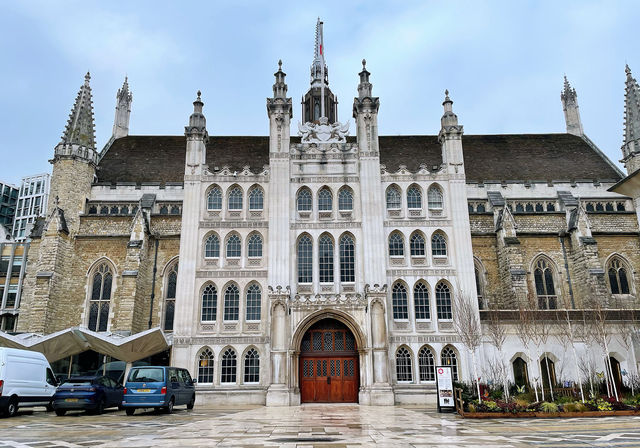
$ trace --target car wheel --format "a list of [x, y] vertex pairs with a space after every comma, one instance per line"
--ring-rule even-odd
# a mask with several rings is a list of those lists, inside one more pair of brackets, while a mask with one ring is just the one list
[[55, 412], [57, 416], [63, 416], [65, 415], [67, 411], [63, 409], [56, 409]]
[[174, 398], [172, 397], [165, 408], [165, 412], [170, 415], [173, 411], [174, 405]]
[[18, 411], [18, 403], [17, 396], [16, 398], [15, 396], [10, 399], [6, 410], [6, 414], [8, 417], [12, 417], [16, 415]]
[[135, 409], [136, 408], [126, 408], [126, 415], [130, 416], [134, 415]]
[[50, 412], [54, 411], [53, 402], [54, 401], [50, 401], [47, 405], [46, 407], [46, 411], [49, 412]]
[[190, 410], [194, 408], [195, 402], [195, 396], [196, 395], [192, 396], [190, 400], [187, 404], [186, 406], [188, 410]]

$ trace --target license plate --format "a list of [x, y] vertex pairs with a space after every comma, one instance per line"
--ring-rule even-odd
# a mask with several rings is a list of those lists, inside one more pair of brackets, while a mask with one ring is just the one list
[[64, 400], [66, 401], [64, 402], [76, 402], [80, 401], [76, 398], [68, 398]]
[[147, 393], [152, 391], [149, 389], [138, 389], [137, 391], [141, 393]]

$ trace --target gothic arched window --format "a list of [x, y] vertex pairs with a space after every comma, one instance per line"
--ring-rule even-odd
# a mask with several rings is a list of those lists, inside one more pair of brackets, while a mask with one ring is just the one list
[[436, 287], [435, 290], [437, 313], [437, 318], [445, 320], [452, 319], [452, 309], [451, 292], [449, 287], [443, 282], [439, 282]]
[[425, 240], [423, 236], [419, 232], [415, 232], [410, 239], [410, 253], [412, 257], [424, 257], [426, 253], [425, 246]]
[[424, 282], [420, 281], [415, 285], [414, 290], [414, 296], [415, 318], [418, 319], [423, 319], [425, 320], [430, 319], [430, 314], [429, 291], [427, 286]]
[[201, 307], [201, 321], [205, 322], [209, 322], [216, 321], [217, 309], [217, 290], [214, 284], [208, 284], [203, 290], [202, 294]]
[[259, 383], [260, 358], [259, 354], [255, 348], [252, 348], [246, 352], [244, 359], [244, 376], [243, 383]]
[[422, 195], [420, 189], [416, 186], [411, 186], [407, 191], [407, 207], [410, 209], [422, 209]]
[[216, 234], [211, 234], [205, 242], [205, 258], [219, 258], [220, 254], [220, 240]]
[[353, 210], [353, 194], [350, 188], [344, 187], [338, 192], [338, 209], [341, 211], [349, 211]]
[[226, 246], [226, 258], [239, 258], [241, 255], [241, 241], [239, 235], [233, 234], [228, 238]]
[[248, 287], [246, 295], [246, 321], [259, 321], [261, 318], [261, 290], [260, 286], [256, 284], [253, 284]]
[[443, 193], [439, 186], [433, 184], [428, 190], [427, 194], [428, 198], [428, 206], [429, 210], [443, 210]]
[[615, 257], [610, 260], [608, 268], [608, 275], [611, 293], [614, 294], [630, 294], [629, 280], [627, 268], [620, 258]]
[[552, 269], [549, 263], [544, 258], [540, 258], [535, 264], [534, 275], [534, 279], [538, 301], [538, 305], [540, 309], [557, 309], [557, 297], [554, 285], [554, 277]]
[[410, 382], [413, 380], [412, 375], [412, 362], [411, 355], [409, 351], [406, 347], [400, 347], [396, 353], [396, 373], [398, 382]]
[[319, 191], [318, 196], [318, 211], [332, 211], [332, 196], [331, 192], [328, 188], [324, 187]]
[[263, 249], [263, 243], [262, 238], [260, 234], [255, 233], [250, 236], [248, 240], [248, 257], [262, 257]]
[[100, 264], [94, 272], [92, 280], [91, 294], [89, 304], [89, 317], [88, 326], [89, 330], [102, 332], [107, 330], [109, 317], [111, 294], [112, 289], [113, 273], [108, 263], [105, 262]]
[[340, 278], [342, 282], [355, 282], [355, 246], [353, 238], [349, 235], [343, 235], [340, 239], [339, 253], [340, 257]]
[[297, 251], [297, 261], [298, 283], [312, 283], [312, 243], [311, 239], [308, 235], [304, 235], [298, 240]]
[[222, 356], [221, 365], [221, 383], [236, 383], [236, 370], [237, 364], [236, 353], [234, 349], [228, 348]]
[[241, 188], [235, 185], [230, 191], [228, 197], [228, 210], [242, 210], [243, 206], [243, 193]]
[[404, 256], [404, 239], [401, 233], [395, 232], [390, 235], [389, 240], [389, 256], [393, 257], [396, 256], [400, 256], [400, 257]]
[[202, 384], [213, 383], [214, 381], [214, 356], [212, 351], [208, 347], [200, 353], [198, 360], [198, 383]]
[[312, 198], [311, 191], [307, 188], [302, 188], [298, 193], [296, 203], [297, 201], [297, 211], [312, 211]]
[[447, 245], [445, 237], [440, 233], [433, 233], [431, 240], [431, 247], [433, 256], [447, 256]]
[[435, 358], [432, 350], [428, 346], [423, 346], [420, 350], [418, 356], [420, 381], [435, 381]]
[[458, 368], [457, 357], [455, 352], [452, 348], [447, 346], [442, 350], [441, 355], [441, 365], [446, 366], [452, 366], [453, 380], [458, 382]]
[[387, 209], [401, 209], [401, 195], [400, 191], [398, 187], [392, 185], [387, 188], [386, 195], [386, 205]]
[[393, 319], [408, 319], [408, 307], [407, 292], [406, 288], [403, 284], [399, 282], [393, 285], [392, 292], [392, 297]]
[[239, 318], [239, 305], [240, 301], [239, 290], [236, 284], [232, 283], [226, 288], [224, 298], [224, 307], [223, 320], [228, 321], [237, 321]]
[[255, 186], [250, 189], [248, 194], [249, 202], [249, 210], [263, 210], [263, 200], [264, 194], [262, 188], [258, 187], [259, 186]]
[[209, 192], [207, 198], [207, 210], [222, 210], [222, 190], [218, 186], [214, 186]]
[[178, 264], [177, 262], [169, 269], [166, 282], [164, 305], [164, 312], [163, 329], [166, 331], [173, 331], [175, 309], [175, 305], [177, 285], [178, 268]]
[[329, 235], [322, 235], [318, 242], [319, 249], [318, 253], [319, 259], [319, 279], [321, 283], [332, 283], [334, 280], [333, 272], [334, 266], [334, 260], [333, 241]]

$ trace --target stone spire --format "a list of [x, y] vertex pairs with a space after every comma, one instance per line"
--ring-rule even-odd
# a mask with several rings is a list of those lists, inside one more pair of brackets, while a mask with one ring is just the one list
[[564, 113], [567, 133], [579, 136], [584, 135], [583, 129], [581, 121], [577, 99], [577, 94], [575, 88], [572, 88], [565, 74], [564, 79], [564, 88], [560, 95]]
[[353, 117], [357, 119], [358, 114], [365, 113], [378, 112], [379, 106], [379, 98], [375, 97], [372, 97], [372, 85], [369, 80], [371, 73], [366, 68], [366, 60], [363, 58], [362, 63], [363, 67], [361, 72], [359, 73], [360, 81], [358, 85], [358, 97], [354, 98]]
[[370, 72], [367, 71], [366, 66], [366, 60], [363, 58], [362, 63], [363, 67], [361, 72], [359, 74], [360, 82], [358, 86], [358, 90], [359, 98], [372, 97], [372, 85], [369, 81]]
[[189, 121], [189, 125], [185, 127], [185, 135], [188, 137], [199, 137], [203, 139], [207, 137], [206, 124], [206, 119], [203, 113], [203, 106], [204, 104], [201, 99], [201, 93], [198, 89], [196, 99], [193, 103], [194, 107], [194, 112], [190, 116]]
[[640, 168], [640, 88], [638, 83], [632, 75], [631, 71], [628, 65], [625, 68], [626, 75], [625, 96], [624, 121], [624, 138], [622, 146], [623, 160], [629, 174]]
[[445, 98], [442, 104], [444, 109], [443, 115], [441, 118], [441, 129], [438, 136], [439, 141], [442, 146], [442, 159], [448, 173], [453, 174], [464, 174], [464, 163], [462, 147], [463, 126], [459, 124], [457, 115], [452, 110], [453, 101], [450, 99], [448, 90], [445, 90]]
[[323, 22], [318, 18], [316, 26], [314, 58], [311, 67], [311, 87], [321, 87], [323, 78], [325, 86], [328, 86], [328, 70], [325, 59], [324, 54], [323, 31]]
[[92, 94], [90, 84], [90, 75], [87, 71], [84, 82], [79, 91], [60, 142], [55, 148], [54, 159], [65, 157], [73, 157], [86, 160], [97, 164], [97, 155], [96, 148], [92, 98]]
[[292, 117], [292, 103], [291, 98], [287, 98], [287, 93], [288, 87], [285, 81], [286, 73], [282, 71], [282, 61], [278, 60], [278, 71], [274, 73], [275, 81], [273, 88], [273, 98], [267, 98], [267, 110], [269, 114], [281, 112], [281, 113], [285, 113]]
[[129, 89], [128, 79], [126, 76], [123, 85], [118, 91], [116, 97], [117, 101], [112, 135], [114, 139], [120, 138], [128, 135], [129, 131], [129, 123], [132, 99], [132, 94]]
[[452, 112], [452, 107], [453, 101], [450, 99], [448, 90], [445, 90], [445, 98], [442, 104], [444, 109], [443, 117], [442, 115], [441, 120], [441, 129], [440, 133], [447, 133], [453, 131], [458, 131], [462, 134], [462, 126], [458, 126], [458, 119], [456, 114]]

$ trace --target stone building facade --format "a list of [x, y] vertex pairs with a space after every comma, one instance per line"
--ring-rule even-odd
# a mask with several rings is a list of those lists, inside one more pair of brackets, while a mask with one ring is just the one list
[[[374, 95], [364, 60], [353, 105], [354, 136], [338, 117], [337, 100], [329, 85], [319, 22], [309, 91], [303, 96], [302, 121], [292, 128], [293, 109], [280, 63], [267, 105], [268, 137], [224, 137], [207, 128], [200, 91], [183, 136], [128, 136], [132, 97], [127, 80], [118, 92], [113, 136], [100, 152], [95, 143], [89, 74], [79, 92], [61, 141], [55, 148], [47, 217], [34, 227], [18, 326], [19, 331], [48, 334], [79, 326], [85, 333], [132, 337], [160, 327], [171, 350], [171, 364], [187, 368], [198, 381], [199, 401], [291, 405], [312, 401], [356, 401], [362, 404], [423, 403], [434, 398], [435, 365], [452, 365], [456, 379], [472, 380], [471, 358], [454, 326], [456, 297], [463, 297], [482, 323], [484, 335], [478, 352], [481, 376], [489, 378], [497, 349], [491, 346], [488, 323], [498, 311], [507, 336], [500, 352], [512, 380], [541, 378], [541, 357], [554, 363], [555, 383], [576, 377], [558, 331], [531, 349], [519, 339], [518, 311], [533, 303], [540, 321], [558, 320], [559, 310], [583, 311], [596, 298], [605, 308], [636, 308], [639, 282], [638, 196], [627, 179], [582, 132], [576, 93], [566, 81], [561, 98], [567, 124], [567, 134], [465, 135], [447, 91], [437, 135], [378, 136], [379, 99]], [[630, 313], [610, 314], [610, 354], [620, 372], [638, 373], [637, 338], [625, 346]], [[627, 72], [625, 162], [631, 174], [637, 157], [638, 85]], [[603, 370], [605, 360], [584, 340], [577, 346], [581, 354], [594, 357], [594, 370]]]

